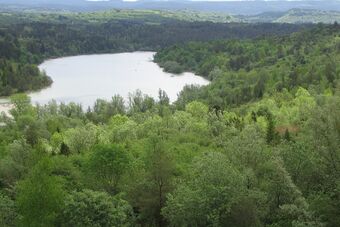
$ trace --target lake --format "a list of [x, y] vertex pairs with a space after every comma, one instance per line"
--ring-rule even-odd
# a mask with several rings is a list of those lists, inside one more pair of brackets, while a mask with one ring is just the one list
[[153, 60], [154, 52], [134, 52], [130, 53], [88, 55], [59, 58], [46, 61], [38, 67], [47, 73], [54, 81], [51, 87], [30, 94], [33, 103], [45, 104], [53, 99], [57, 101], [66, 103], [73, 102], [80, 103], [85, 107], [93, 105], [97, 98], [108, 100], [117, 93], [127, 100], [129, 93], [133, 92], [139, 89], [145, 94], [157, 98], [159, 89], [165, 90], [172, 102], [177, 99], [177, 95], [185, 85], [193, 84], [200, 85], [207, 85], [209, 81], [192, 73], [184, 73], [180, 75], [174, 75], [163, 71]]

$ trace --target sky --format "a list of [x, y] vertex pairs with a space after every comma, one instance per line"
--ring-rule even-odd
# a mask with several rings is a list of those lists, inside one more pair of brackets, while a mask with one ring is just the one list
[[[330, 1], [328, 0], [187, 0], [190, 1], [209, 1], [213, 2], [222, 1]], [[169, 1], [167, 0], [158, 0], [161, 1]], [[131, 1], [139, 1], [137, 0], [130, 0]], [[340, 1], [340, 0], [334, 0], [336, 1]], [[109, 1], [107, 0], [102, 0], [105, 1]], [[126, 0], [126, 1], [130, 1], [128, 0]]]
[[[328, 0], [186, 0], [189, 1], [204, 1], [219, 2], [236, 1], [330, 1]], [[109, 0], [87, 0], [90, 1], [111, 1]], [[125, 1], [139, 1], [137, 0], [122, 0]], [[170, 1], [168, 0], [157, 0], [160, 1]], [[336, 1], [340, 1], [340, 0], [334, 0]]]

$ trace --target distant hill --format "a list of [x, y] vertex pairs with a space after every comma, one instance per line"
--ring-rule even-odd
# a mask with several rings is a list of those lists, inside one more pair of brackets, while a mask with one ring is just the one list
[[73, 0], [0, 0], [0, 8], [11, 7], [15, 6], [51, 9], [78, 11], [87, 11], [106, 10], [114, 8], [119, 9], [168, 10], [188, 10], [193, 11], [216, 12], [226, 13], [234, 15], [254, 15], [266, 12], [275, 12], [280, 11], [284, 12], [294, 8], [305, 9], [313, 9], [329, 11], [330, 10], [336, 10], [340, 11], [340, 4], [338, 0], [295, 0], [285, 1], [281, 0], [269, 1], [260, 0], [250, 1], [201, 1], [179, 0], [144, 0], [134, 1], [112, 0], [103, 1]]
[[174, 21], [199, 22], [230, 23], [228, 22], [241, 22], [241, 20], [228, 14], [222, 13], [203, 12], [184, 10], [173, 11], [167, 10], [139, 10], [117, 9], [102, 11], [77, 13], [66, 11], [55, 11], [40, 9], [32, 9], [26, 8], [19, 11], [17, 10], [4, 10], [0, 8], [0, 24], [21, 23], [30, 21], [31, 22], [43, 21], [47, 22], [62, 23], [73, 22], [71, 23], [81, 22], [99, 23], [113, 21], [131, 21], [142, 23], [157, 24], [165, 22]]
[[286, 12], [282, 12], [280, 11], [278, 12], [266, 12], [254, 15], [240, 15], [236, 16], [239, 20], [244, 22], [251, 23], [271, 23], [282, 17], [286, 14]]
[[329, 23], [340, 22], [340, 12], [338, 11], [329, 11], [298, 9], [289, 10], [286, 14], [281, 17], [276, 19], [274, 22], [285, 23]]
[[330, 24], [336, 22], [340, 22], [340, 11], [326, 11], [311, 9], [292, 9], [286, 12], [269, 12], [263, 13], [256, 15], [244, 16], [242, 15], [237, 17], [240, 21], [251, 23], [290, 23], [294, 24], [309, 23], [321, 23]]
[[[331, 24], [335, 22], [340, 22], [340, 11], [329, 11], [314, 9], [293, 9], [286, 11], [273, 11], [265, 12], [253, 15], [235, 15], [231, 13], [223, 12], [214, 12], [198, 10], [184, 9], [179, 10], [167, 9], [125, 9], [117, 8], [108, 10], [86, 11], [76, 12], [72, 10], [63, 10], [58, 8], [44, 7], [42, 6], [36, 7], [24, 5], [0, 5], [0, 21], [7, 20], [11, 17], [10, 21], [13, 22], [32, 20], [28, 13], [34, 13], [39, 15], [39, 21], [43, 16], [45, 20], [58, 20], [60, 23], [64, 21], [59, 19], [59, 15], [66, 16], [62, 19], [73, 19], [86, 20], [90, 22], [100, 22], [114, 20], [127, 20], [154, 23], [158, 23], [171, 20], [190, 21], [205, 21], [219, 23], [241, 22], [248, 23], [288, 23], [292, 24], [315, 23], [320, 23]], [[33, 20], [37, 19], [36, 14]], [[3, 13], [5, 13], [5, 18]]]

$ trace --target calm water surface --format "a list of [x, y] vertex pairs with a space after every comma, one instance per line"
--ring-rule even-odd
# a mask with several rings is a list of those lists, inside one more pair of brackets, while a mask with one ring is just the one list
[[97, 98], [109, 100], [113, 95], [118, 94], [127, 99], [129, 94], [139, 89], [144, 93], [157, 98], [159, 88], [166, 91], [171, 101], [177, 100], [177, 95], [185, 85], [192, 84], [203, 85], [207, 85], [209, 82], [203, 78], [190, 73], [184, 73], [180, 76], [163, 72], [161, 68], [156, 64], [152, 62], [155, 52], [134, 52], [132, 53], [89, 55], [61, 58], [46, 61], [38, 67], [43, 70], [52, 78], [54, 82], [51, 87], [41, 90], [41, 91], [30, 94], [33, 103], [45, 104], [53, 99], [57, 101], [66, 103], [73, 102], [80, 103], [84, 106], [92, 106]]

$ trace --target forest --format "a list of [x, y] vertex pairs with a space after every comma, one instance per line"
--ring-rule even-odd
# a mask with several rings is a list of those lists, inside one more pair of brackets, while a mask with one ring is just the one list
[[177, 102], [182, 108], [188, 101], [200, 100], [211, 106], [223, 109], [232, 106], [236, 107], [249, 102], [259, 100], [266, 94], [273, 95], [279, 92], [287, 92], [293, 95], [300, 87], [306, 89], [314, 95], [329, 93], [333, 94], [339, 77], [339, 70], [337, 66], [340, 61], [340, 25], [336, 24], [325, 26], [320, 25], [314, 28], [285, 36], [279, 36], [242, 40], [221, 40], [209, 42], [192, 42], [163, 49], [156, 54], [155, 61], [167, 71], [174, 73], [181, 73], [185, 71], [192, 71], [212, 81], [210, 85], [200, 89], [193, 87], [188, 87], [184, 89]]
[[39, 71], [37, 67], [44, 60], [57, 57], [84, 54], [125, 52], [147, 50], [157, 50], [178, 43], [184, 43], [190, 41], [204, 41], [236, 38], [240, 39], [257, 37], [266, 34], [285, 34], [295, 32], [304, 27], [308, 27], [312, 25], [295, 25], [283, 24], [279, 25], [265, 24], [237, 24], [215, 23], [207, 21], [198, 21], [190, 22], [186, 20], [196, 20], [196, 15], [189, 16], [184, 20], [177, 20], [184, 14], [178, 14], [160, 17], [156, 14], [145, 11], [138, 11], [133, 13], [124, 11], [117, 15], [114, 10], [109, 12], [68, 14], [36, 13], [0, 13], [0, 96], [7, 96], [14, 93], [35, 90], [51, 85], [51, 79]]
[[[111, 100], [98, 99], [93, 107], [87, 109], [76, 103], [65, 104], [52, 101], [46, 105], [32, 105], [29, 96], [18, 93], [11, 96], [11, 118], [2, 114], [0, 129], [0, 227], [22, 226], [42, 227], [51, 226], [79, 227], [88, 226], [234, 226], [303, 227], [317, 226], [338, 227], [340, 222], [340, 30], [339, 24], [306, 26], [262, 24], [257, 25], [174, 22], [164, 25], [137, 24], [132, 22], [100, 24], [83, 23], [78, 25], [29, 22], [26, 24], [13, 24], [2, 29], [0, 46], [2, 61], [22, 67], [25, 77], [37, 74], [36, 65], [47, 57], [87, 53], [113, 52], [142, 49], [158, 49], [155, 61], [167, 71], [178, 73], [192, 71], [209, 79], [212, 83], [206, 87], [188, 86], [180, 93], [177, 102], [170, 103], [167, 94], [160, 89], [157, 100], [139, 91], [131, 93], [128, 100], [114, 93]], [[12, 78], [2, 71], [0, 79]]]

